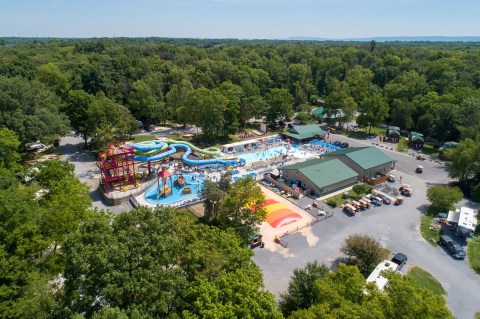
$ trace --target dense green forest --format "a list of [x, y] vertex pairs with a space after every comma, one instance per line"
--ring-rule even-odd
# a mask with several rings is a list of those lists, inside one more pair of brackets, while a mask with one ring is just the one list
[[[114, 216], [91, 209], [88, 188], [76, 179], [72, 165], [61, 161], [46, 162], [34, 170], [22, 164], [20, 155], [26, 144], [37, 140], [48, 143], [72, 130], [83, 137], [92, 149], [103, 148], [109, 141], [126, 138], [137, 131], [139, 120], [146, 126], [165, 123], [199, 126], [205, 141], [212, 142], [235, 133], [252, 117], [263, 118], [271, 125], [296, 113], [308, 112], [316, 98], [326, 99], [326, 113], [341, 109], [346, 113], [340, 124], [348, 123], [358, 113], [357, 124], [366, 127], [389, 123], [400, 126], [402, 130], [417, 130], [436, 142], [461, 141], [450, 155], [452, 176], [464, 184], [477, 182], [480, 171], [479, 121], [480, 117], [480, 49], [477, 44], [385, 43], [339, 43], [174, 39], [23, 39], [4, 38], [0, 47], [0, 318], [179, 318], [282, 318], [273, 296], [264, 290], [260, 271], [250, 258], [252, 252], [245, 248], [243, 225], [250, 222], [253, 227], [258, 220], [247, 220], [243, 195], [254, 189], [247, 179], [227, 190], [225, 185], [210, 185], [206, 191], [223, 199], [222, 207], [206, 204], [208, 219], [205, 224], [188, 221], [182, 212], [168, 209], [155, 210], [141, 209]], [[409, 318], [410, 313], [392, 313], [389, 305], [408, 302], [401, 297], [418, 293], [417, 307], [434, 302], [438, 307], [429, 310], [433, 317], [446, 318], [450, 315], [442, 301], [397, 278], [396, 293], [386, 296], [375, 293], [363, 297], [364, 281], [355, 270], [339, 268], [313, 287], [314, 302], [290, 309], [285, 315], [299, 318], [360, 316], [373, 308], [372, 318], [392, 317]], [[337, 286], [338, 282], [353, 282], [352, 288]], [[230, 213], [239, 216], [239, 220], [228, 218]], [[253, 190], [250, 195], [260, 200]], [[343, 303], [356, 306], [344, 308]]]
[[147, 125], [169, 121], [185, 124], [193, 124], [202, 128], [206, 139], [210, 140], [236, 132], [249, 118], [265, 116], [270, 125], [299, 111], [309, 110], [308, 105], [318, 97], [325, 98], [327, 111], [341, 108], [347, 116], [341, 122], [351, 121], [355, 112], [361, 113], [356, 122], [362, 126], [377, 125], [386, 122], [399, 126], [402, 130], [416, 130], [440, 143], [474, 137], [479, 117], [480, 58], [479, 49], [473, 44], [410, 45], [367, 43], [334, 43], [264, 41], [141, 39], [117, 39], [71, 40], [55, 40], [26, 44], [4, 45], [0, 47], [1, 125], [18, 133], [22, 144], [36, 139], [49, 140], [56, 134], [64, 134], [67, 128], [66, 116], [77, 133], [101, 146], [105, 141], [130, 135], [137, 128], [136, 119]]

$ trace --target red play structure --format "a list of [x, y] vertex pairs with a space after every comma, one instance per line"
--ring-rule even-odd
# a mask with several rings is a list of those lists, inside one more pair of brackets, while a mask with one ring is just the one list
[[132, 147], [120, 146], [116, 147], [112, 144], [110, 144], [110, 149], [100, 154], [97, 165], [101, 171], [101, 182], [106, 194], [113, 190], [128, 190], [130, 186], [135, 187], [137, 186], [134, 159], [134, 150]]

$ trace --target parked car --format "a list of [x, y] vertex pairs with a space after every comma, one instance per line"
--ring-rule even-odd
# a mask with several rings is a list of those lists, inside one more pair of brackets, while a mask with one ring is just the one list
[[405, 197], [399, 196], [398, 195], [394, 203], [395, 206], [399, 206], [399, 205], [403, 204], [404, 198]]
[[393, 183], [395, 182], [395, 176], [393, 175], [388, 175], [387, 177], [387, 181]]
[[341, 142], [339, 141], [335, 141], [334, 140], [333, 145], [337, 146], [341, 146]]
[[417, 173], [422, 173], [423, 171], [423, 166], [419, 165], [418, 165], [415, 171]]
[[341, 143], [340, 147], [341, 146], [343, 148], [348, 148], [349, 147], [349, 143]]
[[440, 244], [446, 246], [448, 250], [450, 250], [453, 256], [458, 259], [464, 259], [466, 256], [466, 254], [461, 245], [460, 245], [447, 235], [441, 235], [440, 238]]
[[389, 205], [391, 204], [391, 200], [386, 196], [382, 194], [378, 194], [377, 197], [381, 198], [383, 202], [383, 204]]
[[397, 270], [401, 270], [405, 264], [406, 264], [408, 259], [406, 255], [402, 253], [399, 253], [395, 254], [391, 261], [397, 264], [398, 266]]
[[380, 197], [376, 196], [372, 196], [370, 199], [373, 205], [377, 206], [381, 206], [383, 201]]

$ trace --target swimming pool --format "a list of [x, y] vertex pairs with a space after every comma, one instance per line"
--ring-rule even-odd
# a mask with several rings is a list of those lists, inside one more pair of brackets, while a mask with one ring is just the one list
[[254, 151], [245, 154], [237, 155], [238, 158], [243, 159], [248, 163], [267, 160], [283, 155], [288, 154], [289, 156], [293, 156], [298, 158], [302, 158], [307, 157], [307, 152], [298, 150], [298, 148], [294, 147], [290, 147], [290, 150], [287, 149], [287, 146], [283, 145], [282, 146], [278, 146], [266, 149]]
[[[165, 198], [162, 197], [157, 199], [158, 189], [158, 184], [156, 183], [151, 186], [144, 194], [144, 199], [149, 203], [157, 205], [170, 205], [174, 203], [181, 202], [186, 200], [190, 200], [198, 196], [203, 186], [203, 179], [199, 178], [196, 174], [182, 174], [186, 181], [186, 185], [180, 188], [173, 186], [172, 191], [172, 195]], [[191, 189], [191, 194], [180, 194], [187, 187]], [[174, 175], [172, 179], [173, 182], [177, 180], [178, 176]], [[193, 179], [194, 175], [195, 175], [195, 179]]]

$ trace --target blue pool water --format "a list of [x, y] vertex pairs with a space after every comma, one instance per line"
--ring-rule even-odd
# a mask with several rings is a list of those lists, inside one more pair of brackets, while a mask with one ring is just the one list
[[295, 147], [291, 147], [288, 152], [286, 146], [278, 146], [267, 149], [263, 150], [252, 151], [248, 153], [237, 155], [237, 157], [243, 159], [248, 163], [268, 160], [275, 157], [287, 154], [292, 156], [301, 158], [305, 156], [304, 152], [299, 150]]
[[[203, 185], [203, 180], [197, 176], [196, 180], [193, 180], [192, 178], [194, 174], [183, 174], [186, 182], [186, 186], [179, 188], [173, 185], [172, 191], [172, 195], [165, 198], [161, 197], [157, 199], [158, 189], [157, 183], [153, 184], [144, 194], [144, 197], [146, 201], [152, 204], [169, 205], [178, 202], [191, 199], [197, 196], [201, 190]], [[192, 192], [191, 194], [181, 194], [182, 190], [187, 187], [191, 188]], [[177, 176], [174, 175], [172, 178], [172, 182], [177, 181]], [[168, 183], [170, 187], [170, 183], [168, 182]]]

